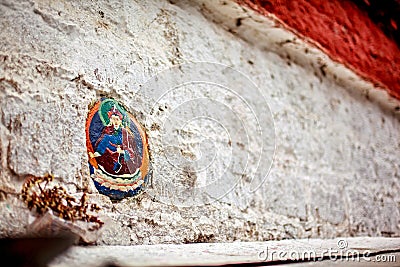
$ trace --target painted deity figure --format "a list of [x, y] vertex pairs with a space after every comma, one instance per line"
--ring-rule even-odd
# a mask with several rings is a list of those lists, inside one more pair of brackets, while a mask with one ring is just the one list
[[137, 146], [131, 130], [123, 125], [126, 114], [113, 105], [110, 110], [106, 113], [108, 118], [109, 123], [104, 127], [100, 136], [94, 146], [94, 153], [89, 151], [89, 156], [96, 159], [99, 169], [107, 175], [116, 178], [130, 177], [137, 171], [140, 166], [142, 158], [141, 157], [137, 150]]

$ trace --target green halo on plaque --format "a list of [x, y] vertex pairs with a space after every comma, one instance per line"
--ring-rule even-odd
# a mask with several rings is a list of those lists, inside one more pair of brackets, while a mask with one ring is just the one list
[[109, 110], [115, 109], [119, 111], [122, 115], [123, 116], [122, 121], [122, 123], [125, 127], [127, 122], [127, 117], [125, 108], [118, 103], [118, 102], [113, 99], [107, 99], [102, 102], [99, 109], [99, 114], [100, 118], [103, 123], [104, 126], [106, 126], [110, 124], [110, 119], [108, 113], [111, 111]]

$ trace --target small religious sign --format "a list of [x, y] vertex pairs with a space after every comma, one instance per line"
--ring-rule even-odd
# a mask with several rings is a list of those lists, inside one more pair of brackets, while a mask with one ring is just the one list
[[136, 196], [145, 190], [149, 180], [149, 154], [146, 134], [142, 127], [134, 117], [118, 102], [111, 98], [102, 98], [93, 105], [89, 112], [86, 123], [86, 142], [89, 161], [90, 174], [95, 186], [99, 192], [115, 200]]

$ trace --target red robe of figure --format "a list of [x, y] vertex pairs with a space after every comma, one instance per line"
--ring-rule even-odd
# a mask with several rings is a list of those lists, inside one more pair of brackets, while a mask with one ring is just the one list
[[138, 152], [135, 140], [130, 132], [121, 125], [122, 114], [117, 111], [115, 111], [109, 114], [111, 125], [105, 127], [101, 135], [97, 141], [94, 148], [95, 150], [95, 157], [100, 169], [108, 175], [115, 176], [115, 178], [122, 176], [129, 177], [129, 174], [134, 174], [141, 164], [142, 157]]

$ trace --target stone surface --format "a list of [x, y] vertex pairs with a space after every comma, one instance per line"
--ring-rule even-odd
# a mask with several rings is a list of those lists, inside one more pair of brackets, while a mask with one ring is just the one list
[[[49, 266], [53, 267], [70, 266], [106, 266], [110, 265], [115, 266], [211, 266], [229, 264], [251, 263], [256, 266], [275, 262], [282, 264], [286, 261], [289, 265], [293, 261], [310, 261], [303, 266], [330, 266], [336, 264], [346, 265], [351, 264], [358, 266], [398, 266], [399, 259], [400, 240], [395, 238], [351, 238], [347, 239], [330, 239], [326, 240], [316, 239], [289, 240], [277, 241], [255, 242], [213, 243], [170, 245], [112, 246], [73, 247], [52, 261]], [[348, 245], [342, 249], [337, 246]]]
[[[355, 88], [315, 72], [315, 67], [298, 64], [275, 53], [242, 40], [243, 35], [228, 31], [209, 6], [182, 1], [100, 1], [96, 3], [37, 1], [1, 1], [0, 8], [0, 128], [1, 187], [0, 236], [23, 235], [29, 222], [29, 212], [17, 198], [25, 174], [43, 175], [50, 171], [71, 193], [89, 190], [91, 200], [103, 207], [102, 215], [109, 218], [96, 244], [103, 245], [248, 241], [261, 241], [275, 239], [369, 235], [374, 236], [400, 236], [400, 175], [399, 154], [400, 126], [398, 113], [372, 101], [362, 91], [364, 87]], [[249, 191], [252, 179], [232, 169], [226, 175], [239, 178], [237, 186], [224, 197], [206, 205], [191, 207], [169, 205], [150, 194], [143, 194], [140, 198], [111, 202], [109, 198], [98, 194], [90, 180], [85, 144], [85, 121], [90, 103], [102, 96], [114, 97], [126, 105], [147, 130], [154, 174], [153, 183], [169, 178], [174, 184], [196, 187], [203, 180], [192, 169], [176, 168], [163, 156], [167, 148], [162, 146], [165, 124], [159, 124], [185, 103], [184, 99], [206, 98], [219, 101], [220, 95], [206, 87], [189, 86], [176, 94], [166, 95], [160, 100], [145, 98], [148, 86], [153, 76], [179, 64], [196, 61], [221, 63], [241, 72], [257, 86], [266, 101], [251, 88], [241, 96], [226, 94], [223, 114], [221, 106], [210, 108], [197, 102], [184, 111], [196, 118], [196, 109], [209, 112], [209, 117], [220, 116], [228, 119], [220, 127], [217, 121], [208, 120], [203, 131], [201, 120], [177, 133], [175, 149], [185, 158], [211, 160], [218, 151], [220, 163], [214, 171], [219, 176], [206, 178], [219, 179], [226, 174], [219, 172], [227, 163], [242, 167], [243, 159], [248, 159], [249, 169], [256, 168], [261, 141], [256, 132], [236, 134], [248, 144], [230, 140], [224, 130], [237, 124], [232, 112], [243, 108], [243, 118], [251, 114], [244, 106], [232, 105], [246, 98], [248, 104], [268, 114], [270, 109], [274, 124], [262, 126], [275, 133], [275, 150], [264, 157], [274, 157], [273, 167], [258, 169], [268, 176], [260, 188], [253, 192]], [[157, 103], [157, 112], [149, 114], [141, 107]], [[212, 141], [213, 149], [199, 149], [204, 139]], [[238, 150], [238, 154], [229, 154], [230, 148]], [[174, 75], [165, 83], [174, 84]], [[208, 71], [200, 68], [199, 72], [207, 76]], [[355, 87], [366, 82], [349, 83]], [[281, 47], [284, 55], [287, 48]]]

